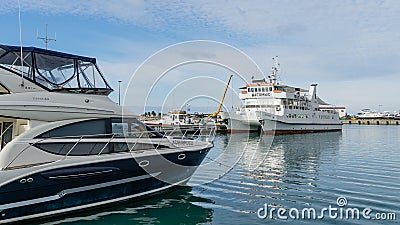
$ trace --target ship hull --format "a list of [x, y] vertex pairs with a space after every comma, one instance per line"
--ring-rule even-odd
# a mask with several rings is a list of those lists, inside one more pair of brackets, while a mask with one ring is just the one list
[[241, 113], [232, 113], [230, 114], [226, 112], [222, 112], [221, 115], [222, 119], [226, 120], [227, 122], [227, 129], [228, 133], [247, 133], [260, 132], [261, 130], [261, 124], [258, 119], [255, 113], [240, 114]]
[[239, 115], [235, 114], [231, 115], [231, 117], [227, 118], [228, 124], [228, 133], [250, 133], [255, 132], [267, 134], [293, 134], [304, 133], [327, 132], [334, 132], [342, 130], [342, 124], [335, 122], [335, 120], [325, 123], [321, 120], [317, 121], [306, 120], [302, 120], [299, 122], [289, 121], [285, 121], [280, 117], [274, 116], [270, 114], [263, 112], [259, 112], [255, 114], [254, 118], [249, 114], [250, 116]]
[[296, 134], [307, 133], [328, 132], [337, 132], [342, 130], [342, 124], [323, 124], [301, 123], [287, 123], [279, 121], [268, 120], [264, 120], [263, 122], [262, 131], [265, 134], [273, 134], [277, 135], [282, 134]]
[[228, 121], [228, 133], [249, 133], [258, 132], [261, 130], [261, 126], [260, 122], [256, 121], [247, 121], [235, 119], [231, 119], [229, 120]]

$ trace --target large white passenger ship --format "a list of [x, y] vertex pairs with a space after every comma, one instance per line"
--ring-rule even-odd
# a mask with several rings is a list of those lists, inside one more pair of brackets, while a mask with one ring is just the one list
[[317, 96], [317, 84], [311, 84], [309, 90], [277, 83], [277, 73], [279, 70], [279, 64], [276, 57], [274, 58], [275, 64], [269, 77], [268, 75], [269, 82], [265, 79], [255, 80], [240, 89], [239, 97], [244, 102], [242, 106], [231, 112], [223, 112], [220, 116], [228, 121], [228, 132], [259, 132], [280, 134], [291, 133], [323, 132], [324, 131], [339, 131], [343, 128], [338, 113], [334, 110], [321, 109], [319, 106], [328, 105]]

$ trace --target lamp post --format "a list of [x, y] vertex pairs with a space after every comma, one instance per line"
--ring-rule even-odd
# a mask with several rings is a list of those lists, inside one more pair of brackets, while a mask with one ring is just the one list
[[119, 106], [121, 102], [120, 103], [120, 99], [121, 95], [120, 97], [121, 92], [120, 85], [122, 81], [120, 80], [118, 80], [118, 102]]

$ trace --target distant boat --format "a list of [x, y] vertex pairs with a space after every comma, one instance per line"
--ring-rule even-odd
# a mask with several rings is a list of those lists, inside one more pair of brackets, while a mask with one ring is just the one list
[[145, 120], [142, 122], [149, 126], [158, 131], [171, 131], [173, 130], [177, 132], [194, 133], [198, 133], [200, 129], [204, 131], [207, 130], [216, 129], [220, 129], [221, 124], [217, 124], [214, 120], [208, 118], [203, 115], [195, 114], [189, 114], [183, 110], [177, 110], [167, 113], [169, 114], [164, 115], [158, 120]]
[[359, 119], [380, 119], [385, 117], [386, 115], [379, 112], [373, 111], [369, 109], [362, 109], [355, 117]]

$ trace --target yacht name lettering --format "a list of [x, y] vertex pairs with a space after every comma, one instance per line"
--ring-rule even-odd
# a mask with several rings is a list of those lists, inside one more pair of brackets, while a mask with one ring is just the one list
[[41, 101], [46, 100], [46, 101], [51, 100], [47, 97], [33, 97], [33, 100], [37, 100]]
[[193, 142], [191, 141], [177, 140], [173, 140], [172, 143], [178, 145], [193, 145]]

